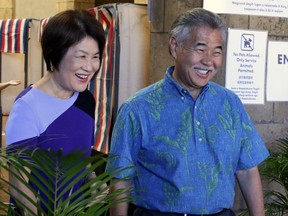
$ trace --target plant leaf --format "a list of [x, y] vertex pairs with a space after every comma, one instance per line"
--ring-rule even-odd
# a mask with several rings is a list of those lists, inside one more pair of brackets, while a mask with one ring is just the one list
[[[36, 149], [31, 152], [27, 150], [0, 155], [0, 163], [1, 167], [30, 189], [37, 199], [36, 202], [8, 181], [5, 177], [0, 176], [0, 181], [12, 188], [32, 203], [37, 209], [38, 213], [34, 214], [24, 205], [17, 201], [17, 197], [13, 197], [19, 206], [30, 215], [39, 215], [46, 216], [55, 215], [59, 216], [78, 215], [100, 215], [108, 211], [109, 208], [122, 202], [128, 202], [132, 200], [132, 197], [129, 197], [115, 201], [116, 197], [124, 193], [131, 193], [130, 189], [120, 189], [107, 194], [113, 184], [109, 184], [111, 179], [120, 173], [128, 169], [132, 169], [134, 167], [121, 168], [104, 172], [84, 183], [83, 180], [95, 170], [107, 162], [106, 158], [100, 155], [95, 155], [90, 157], [84, 156], [84, 151], [74, 151], [66, 155], [62, 155], [62, 151], [56, 152], [40, 149]], [[7, 215], [18, 215], [14, 207], [9, 203], [0, 202], [0, 209], [7, 213]], [[0, 187], [0, 192], [11, 195], [9, 191], [4, 187]], [[81, 183], [80, 187], [76, 191], [74, 190], [75, 185]], [[24, 179], [24, 175], [28, 177], [29, 183]], [[13, 165], [14, 169], [8, 167]]]

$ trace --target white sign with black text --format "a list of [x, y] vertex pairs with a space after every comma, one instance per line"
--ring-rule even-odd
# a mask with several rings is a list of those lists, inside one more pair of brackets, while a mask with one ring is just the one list
[[267, 101], [288, 101], [288, 83], [287, 85], [288, 79], [288, 42], [280, 41], [269, 41], [268, 46], [268, 52], [267, 75], [267, 87], [266, 91], [267, 97]]
[[234, 29], [228, 29], [227, 55], [226, 60], [226, 82], [225, 86], [236, 93], [244, 104], [264, 104], [265, 96], [265, 69], [267, 41], [268, 31], [257, 31]]
[[204, 8], [208, 10], [212, 11], [216, 13], [231, 14], [253, 15], [260, 16], [265, 16], [284, 17], [288, 17], [288, 1], [286, 0], [222, 0], [218, 1], [214, 0], [204, 0], [203, 7]]

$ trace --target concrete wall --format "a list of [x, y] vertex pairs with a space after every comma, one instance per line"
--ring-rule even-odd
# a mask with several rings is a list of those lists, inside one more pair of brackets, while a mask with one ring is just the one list
[[26, 1], [20, 0], [14, 0], [14, 10], [15, 12], [14, 17], [17, 18], [29, 18], [40, 19], [52, 16], [56, 13], [56, 0], [48, 0], [50, 1], [44, 0], [36, 0], [38, 1], [32, 0], [24, 0]]
[[12, 18], [14, 14], [13, 13], [14, 3], [13, 5], [13, 0], [0, 0], [0, 19], [7, 19]]
[[0, 0], [0, 19], [23, 18], [35, 18], [39, 19], [48, 17], [53, 15], [61, 11], [68, 9], [86, 9], [91, 8], [95, 6], [95, 0]]
[[68, 9], [86, 9], [91, 8], [95, 6], [95, 0], [56, 0], [56, 11], [59, 12]]

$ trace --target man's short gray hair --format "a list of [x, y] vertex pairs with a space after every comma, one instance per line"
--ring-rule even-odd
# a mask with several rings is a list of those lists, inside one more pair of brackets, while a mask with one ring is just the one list
[[216, 14], [202, 8], [196, 8], [191, 10], [187, 11], [176, 18], [172, 25], [170, 33], [170, 37], [175, 37], [177, 41], [177, 42], [181, 43], [194, 32], [201, 27], [209, 27], [213, 29], [217, 29], [221, 32], [222, 38], [222, 42], [224, 43], [226, 41], [227, 29], [226, 25], [222, 19]]

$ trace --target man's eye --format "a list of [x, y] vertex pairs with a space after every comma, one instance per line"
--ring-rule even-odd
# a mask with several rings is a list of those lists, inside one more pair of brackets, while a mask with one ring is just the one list
[[196, 49], [196, 52], [199, 54], [203, 54], [205, 52], [204, 49], [198, 49], [200, 48]]
[[217, 57], [222, 55], [222, 51], [216, 51], [212, 54]]

